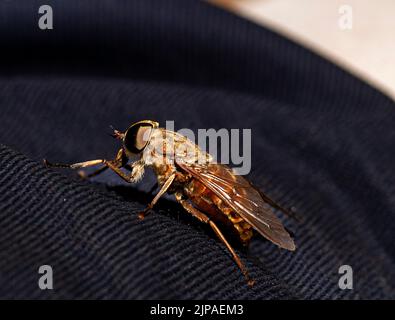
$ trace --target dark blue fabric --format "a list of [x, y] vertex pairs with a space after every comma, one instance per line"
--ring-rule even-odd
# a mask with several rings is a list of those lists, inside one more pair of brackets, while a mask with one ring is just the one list
[[[1, 2], [0, 36], [2, 41], [0, 72], [1, 147], [0, 152], [0, 298], [102, 298], [163, 299], [167, 298], [254, 299], [272, 299], [395, 298], [395, 248], [394, 244], [395, 162], [395, 104], [384, 95], [314, 54], [270, 31], [199, 1], [175, 0], [113, 1], [77, 1], [46, 1], [54, 11], [54, 30], [42, 31], [37, 27], [39, 2]], [[70, 173], [45, 169], [40, 159], [68, 162], [113, 157], [119, 145], [107, 135], [109, 124], [123, 130], [131, 123], [140, 119], [174, 120], [177, 128], [252, 128], [252, 170], [249, 180], [287, 207], [294, 206], [302, 220], [298, 222], [278, 214], [293, 233], [298, 249], [293, 253], [284, 251], [257, 236], [248, 253], [239, 252], [257, 283], [250, 289], [228, 253], [210, 231], [192, 218], [170, 199], [161, 200], [153, 213], [141, 222], [136, 215], [153, 197], [148, 192], [153, 182], [152, 173], [138, 186], [124, 185], [111, 172], [91, 182], [81, 182]], [[43, 291], [38, 288], [38, 266], [50, 264], [54, 271], [54, 291]], [[342, 291], [338, 286], [338, 268], [346, 263], [354, 269], [354, 289]]]

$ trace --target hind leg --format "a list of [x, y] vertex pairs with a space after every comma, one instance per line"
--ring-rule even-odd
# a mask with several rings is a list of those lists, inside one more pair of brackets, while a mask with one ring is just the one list
[[255, 281], [251, 279], [248, 273], [247, 269], [233, 248], [226, 239], [225, 237], [218, 227], [208, 216], [197, 209], [188, 201], [183, 199], [181, 193], [176, 193], [176, 199], [183, 207], [186, 211], [195, 217], [200, 221], [204, 223], [209, 224], [217, 236], [220, 240], [226, 247], [231, 254], [234, 260], [245, 277], [249, 286], [253, 286]]

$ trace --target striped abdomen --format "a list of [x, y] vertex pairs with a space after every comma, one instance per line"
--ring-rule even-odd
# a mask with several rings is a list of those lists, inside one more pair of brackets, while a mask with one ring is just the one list
[[214, 221], [223, 224], [231, 229], [235, 235], [239, 238], [243, 245], [248, 245], [249, 242], [253, 234], [252, 227], [221, 199], [213, 192], [197, 179], [193, 178], [184, 186], [184, 194], [194, 205], [198, 209], [206, 214]]

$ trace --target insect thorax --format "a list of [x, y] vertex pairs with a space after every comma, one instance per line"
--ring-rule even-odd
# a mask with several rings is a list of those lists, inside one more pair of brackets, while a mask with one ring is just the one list
[[170, 175], [176, 171], [176, 163], [181, 161], [187, 163], [207, 163], [212, 161], [212, 157], [207, 153], [201, 150], [198, 145], [197, 145], [181, 134], [171, 131], [166, 130], [162, 128], [158, 128], [153, 131], [149, 144], [146, 147], [143, 153], [142, 157], [145, 164], [154, 168], [155, 173], [161, 173], [166, 175]]

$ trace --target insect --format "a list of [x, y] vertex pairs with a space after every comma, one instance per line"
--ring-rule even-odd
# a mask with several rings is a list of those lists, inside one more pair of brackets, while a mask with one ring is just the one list
[[250, 277], [245, 266], [221, 230], [223, 228], [235, 236], [244, 246], [248, 245], [253, 235], [254, 230], [273, 243], [282, 248], [292, 251], [296, 248], [293, 240], [280, 221], [274, 214], [272, 208], [280, 209], [286, 213], [290, 213], [282, 208], [267, 196], [256, 189], [243, 177], [235, 174], [228, 166], [214, 162], [210, 154], [203, 151], [189, 139], [178, 133], [161, 128], [157, 122], [145, 120], [132, 124], [124, 133], [114, 129], [112, 136], [122, 142], [122, 146], [113, 160], [100, 159], [71, 164], [53, 164], [45, 160], [46, 166], [81, 169], [93, 166], [102, 165], [99, 169], [88, 175], [80, 170], [79, 174], [86, 178], [92, 177], [110, 169], [126, 181], [130, 183], [136, 183], [143, 178], [145, 167], [151, 167], [156, 174], [160, 190], [144, 211], [139, 214], [139, 218], [143, 219], [165, 193], [174, 194], [176, 201], [189, 213], [200, 221], [209, 225], [220, 240], [226, 247], [248, 282], [252, 286], [254, 282]]

